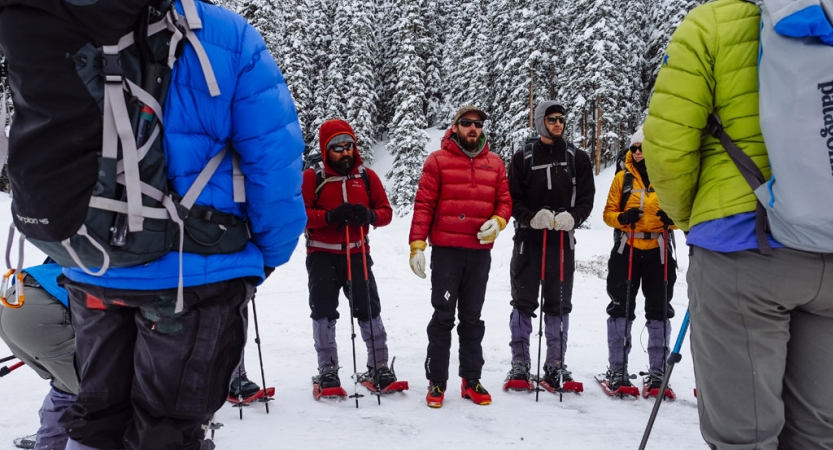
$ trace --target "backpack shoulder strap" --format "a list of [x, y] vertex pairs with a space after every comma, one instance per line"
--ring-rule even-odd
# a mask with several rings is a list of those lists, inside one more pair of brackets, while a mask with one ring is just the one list
[[523, 180], [524, 184], [528, 184], [530, 175], [532, 170], [533, 162], [533, 152], [535, 140], [529, 139], [525, 143], [523, 149], [523, 163], [524, 161]]
[[[722, 122], [717, 113], [713, 112], [709, 117], [706, 130], [713, 136], [719, 140], [742, 175], [754, 192], [759, 187], [765, 183], [765, 179], [761, 171], [751, 158], [738, 147], [730, 138], [723, 127]], [[756, 236], [761, 253], [767, 255], [771, 253], [771, 249], [766, 234], [766, 210], [758, 199], [756, 209]]]
[[634, 176], [631, 172], [624, 168], [624, 177], [622, 187], [622, 191], [620, 199], [619, 208], [619, 212], [624, 212], [628, 201], [632, 193], [633, 188]]
[[370, 202], [371, 196], [371, 190], [369, 173], [368, 173], [366, 168], [362, 165], [360, 165], [359, 168], [359, 172], [362, 178], [366, 188], [368, 198], [368, 202]]
[[570, 177], [572, 188], [572, 193], [570, 205], [571, 207], [575, 207], [575, 203], [577, 194], [577, 184], [575, 164], [575, 154], [577, 150], [572, 143], [566, 142], [565, 148], [568, 176]]

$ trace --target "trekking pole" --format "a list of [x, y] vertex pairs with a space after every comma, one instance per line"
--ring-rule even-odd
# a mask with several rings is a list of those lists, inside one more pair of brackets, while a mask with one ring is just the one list
[[[662, 394], [666, 390], [675, 364], [681, 360], [680, 349], [689, 325], [690, 317], [689, 311], [687, 310], [683, 320], [679, 334], [673, 350], [669, 355], [667, 361], [667, 367], [661, 388]], [[656, 417], [664, 396], [659, 394], [656, 399], [638, 450], [644, 450], [651, 432]]]
[[537, 372], [536, 379], [536, 402], [538, 402], [540, 390], [540, 382], [541, 350], [543, 330], [543, 314], [545, 276], [546, 260], [547, 238], [547, 231], [546, 227], [543, 231], [542, 258], [541, 269], [540, 288], [541, 292], [540, 297], [539, 321], [538, 342]]
[[10, 355], [10, 356], [2, 358], [0, 358], [0, 363], [3, 363], [11, 360], [16, 358], [16, 356], [14, 355]]
[[[668, 244], [669, 246], [668, 238], [669, 234], [667, 225], [665, 225], [663, 229], [663, 277], [664, 297], [663, 320], [663, 360], [666, 361], [668, 356], [668, 331], [667, 327], [668, 319], [668, 301], [669, 303], [668, 294]], [[660, 392], [664, 397], [664, 390]]]
[[635, 228], [634, 224], [631, 224], [631, 229], [628, 243], [630, 247], [629, 252], [629, 257], [627, 281], [625, 309], [625, 322], [623, 332], [623, 363], [622, 384], [624, 384], [626, 375], [628, 347], [628, 326], [630, 311], [630, 307], [632, 287], [632, 275], [633, 261]]
[[22, 361], [20, 361], [10, 366], [5, 366], [1, 368], [0, 369], [0, 377], [6, 376], [7, 375], [11, 372], [26, 364]]
[[373, 384], [376, 390], [377, 401], [380, 406], [381, 403], [381, 392], [380, 385], [378, 381], [378, 367], [372, 318], [372, 308], [370, 292], [370, 284], [367, 265], [367, 254], [363, 229], [360, 226], [360, 239], [362, 251], [363, 272], [365, 284], [368, 313], [368, 322], [370, 331], [373, 360], [374, 369]]
[[251, 300], [256, 334], [255, 341], [257, 345], [262, 380], [264, 392], [264, 396], [257, 400], [265, 403], [266, 414], [269, 414], [269, 402], [273, 399], [265, 395], [267, 387], [265, 379], [265, 376], [260, 337], [259, 332], [259, 328], [256, 309], [255, 298], [254, 293]]
[[237, 373], [238, 371], [238, 390], [237, 394], [238, 404], [235, 406], [239, 407], [239, 419], [242, 420], [243, 418], [243, 404], [242, 387], [241, 383], [242, 375], [242, 362], [243, 356], [241, 352], [241, 364], [238, 364]]
[[359, 408], [359, 403], [358, 399], [364, 396], [359, 394], [357, 389], [358, 381], [357, 363], [355, 343], [356, 334], [354, 326], [353, 301], [353, 289], [352, 270], [350, 248], [349, 225], [346, 225], [345, 227], [347, 270], [347, 283], [348, 287], [351, 330], [352, 351], [354, 371], [352, 377], [354, 381], [354, 394], [349, 398], [355, 398], [356, 408]]
[[565, 231], [561, 230], [560, 233], [560, 263], [559, 286], [559, 291], [560, 295], [559, 302], [559, 324], [560, 328], [559, 332], [560, 348], [561, 352], [560, 357], [559, 384], [561, 388], [559, 391], [559, 402], [563, 402], [563, 386], [564, 359], [565, 349], [564, 340], [563, 311], [563, 304], [565, 296], [564, 269], [564, 239]]

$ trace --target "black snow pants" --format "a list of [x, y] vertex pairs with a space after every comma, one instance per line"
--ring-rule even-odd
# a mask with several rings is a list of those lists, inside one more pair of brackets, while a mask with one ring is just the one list
[[429, 342], [425, 364], [426, 378], [431, 381], [444, 382], [448, 380], [451, 342], [451, 332], [454, 327], [456, 312], [459, 319], [457, 330], [459, 341], [459, 377], [466, 379], [480, 379], [483, 363], [482, 341], [485, 331], [485, 325], [481, 318], [481, 313], [484, 302], [491, 261], [490, 250], [477, 250], [449, 247], [435, 247], [431, 250], [431, 276], [432, 286], [431, 303], [435, 310], [427, 329]]
[[66, 283], [76, 337], [76, 369], [81, 383], [77, 403], [65, 413], [60, 420], [73, 440], [91, 447], [106, 449], [151, 450], [199, 450], [203, 442], [205, 425], [225, 401], [232, 372], [239, 363], [244, 345], [248, 303], [254, 292], [254, 283], [244, 278], [184, 288], [184, 311], [175, 314], [176, 289], [156, 291], [121, 290], [70, 282]]
[[[632, 280], [628, 316], [629, 321], [635, 320], [635, 301], [641, 284], [643, 294], [645, 298], [645, 315], [647, 320], [664, 320], [664, 309], [667, 305], [667, 315], [669, 319], [674, 317], [675, 312], [670, 302], [673, 297], [673, 289], [676, 279], [676, 263], [672, 251], [668, 251], [667, 293], [668, 303], [665, 302], [663, 263], [661, 257], [662, 248], [658, 248], [647, 250], [634, 249], [633, 258]], [[630, 246], [626, 244], [622, 253], [617, 252], [620, 245], [616, 244], [611, 252], [608, 268], [607, 287], [607, 292], [611, 300], [607, 308], [607, 313], [614, 318], [624, 318], [628, 286], [628, 274]]]

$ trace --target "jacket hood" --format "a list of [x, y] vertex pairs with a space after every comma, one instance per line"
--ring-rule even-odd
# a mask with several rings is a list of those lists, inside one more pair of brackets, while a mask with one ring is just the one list
[[[544, 123], [546, 112], [550, 107], [557, 106], [561, 107], [561, 109], [566, 110], [561, 103], [553, 100], [551, 100], [542, 102], [536, 106], [534, 113], [534, 126], [539, 135], [539, 136], [554, 139], [556, 137], [551, 136]], [[563, 130], [566, 132], [566, 122]], [[562, 139], [564, 133], [562, 133]]]
[[352, 172], [356, 170], [362, 164], [362, 160], [358, 145], [358, 140], [355, 135], [354, 131], [348, 122], [342, 119], [331, 119], [323, 122], [319, 130], [319, 146], [324, 164], [325, 172], [332, 173], [336, 173], [329, 165], [327, 151], [326, 147], [328, 142], [335, 137], [339, 135], [349, 135], [353, 140], [355, 144], [354, 151], [354, 163]]

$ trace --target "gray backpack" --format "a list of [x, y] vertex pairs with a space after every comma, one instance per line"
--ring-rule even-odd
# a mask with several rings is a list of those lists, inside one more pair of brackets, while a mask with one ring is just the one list
[[765, 235], [766, 223], [774, 239], [787, 247], [806, 251], [828, 253], [833, 252], [833, 134], [833, 34], [825, 37], [826, 43], [819, 37], [791, 37], [813, 28], [807, 24], [808, 18], [833, 23], [833, 0], [764, 0], [761, 9], [761, 31], [759, 64], [760, 124], [767, 149], [772, 176], [766, 180], [751, 159], [735, 145], [722, 129], [719, 118], [714, 114], [710, 120], [712, 134], [719, 139], [758, 197], [757, 234], [760, 248], [765, 254], [771, 250]]

